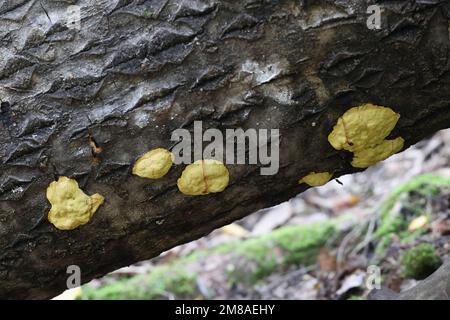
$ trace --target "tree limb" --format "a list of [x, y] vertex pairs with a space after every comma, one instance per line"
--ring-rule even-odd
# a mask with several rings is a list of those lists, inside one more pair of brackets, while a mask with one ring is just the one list
[[[388, 106], [402, 116], [392, 135], [404, 137], [408, 146], [440, 129], [450, 127], [449, 5], [442, 1], [379, 1], [384, 8], [381, 30], [368, 30], [366, 8], [375, 1], [346, 0], [296, 1], [169, 0], [139, 1], [123, 0], [81, 1], [81, 30], [68, 29], [63, 20], [67, 5], [64, 1], [4, 1], [0, 2], [0, 100], [0, 298], [49, 298], [66, 289], [66, 267], [75, 264], [81, 266], [83, 282], [134, 262], [153, 257], [170, 248], [197, 238], [259, 209], [280, 203], [305, 190], [297, 181], [311, 171], [330, 171], [335, 177], [357, 171], [351, 164], [351, 153], [335, 150], [326, 140], [338, 118], [351, 107], [366, 103]], [[280, 129], [280, 170], [275, 176], [261, 176], [257, 165], [229, 165], [231, 183], [223, 193], [190, 198], [177, 191], [176, 182], [185, 166], [177, 165], [163, 179], [151, 181], [131, 175], [131, 168], [138, 157], [155, 147], [172, 148], [171, 132], [179, 127], [191, 129], [195, 120], [203, 121], [204, 128], [246, 128]], [[72, 231], [57, 230], [46, 218], [50, 207], [45, 194], [47, 186], [60, 175], [75, 178], [87, 194], [100, 193], [106, 200], [89, 223]], [[102, 152], [93, 154], [91, 141]]]

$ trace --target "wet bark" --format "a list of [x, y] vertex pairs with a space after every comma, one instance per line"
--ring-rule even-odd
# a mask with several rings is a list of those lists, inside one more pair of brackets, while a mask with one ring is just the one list
[[[81, 267], [83, 282], [134, 262], [153, 257], [174, 246], [200, 237], [222, 226], [262, 208], [280, 203], [305, 190], [297, 180], [312, 171], [331, 171], [337, 177], [354, 171], [349, 153], [334, 150], [326, 139], [336, 121], [348, 108], [367, 102], [390, 107], [402, 115], [392, 136], [403, 136], [408, 146], [440, 129], [450, 127], [449, 5], [443, 1], [379, 1], [383, 8], [381, 30], [367, 29], [367, 7], [375, 1], [340, 0], [306, 1], [274, 0], [270, 1], [164, 0], [133, 1], [125, 0], [80, 1], [82, 18], [80, 31], [67, 28], [64, 18], [67, 6], [75, 1], [7, 1], [0, 1], [0, 200], [0, 298], [48, 298], [66, 289], [66, 267], [75, 264]], [[223, 193], [197, 197], [186, 197], [177, 190], [176, 181], [185, 166], [177, 164], [164, 179], [150, 181], [131, 175], [132, 164], [143, 153], [155, 147], [172, 148], [171, 133], [176, 128], [192, 129], [195, 120], [202, 120], [204, 128], [280, 129], [280, 170], [275, 176], [261, 176], [258, 165], [229, 165], [231, 183]], [[75, 178], [86, 193], [101, 193], [106, 199], [90, 223], [72, 231], [60, 231], [46, 220], [49, 207], [45, 194], [47, 187], [59, 174]], [[92, 151], [92, 142], [102, 150], [101, 154]]]

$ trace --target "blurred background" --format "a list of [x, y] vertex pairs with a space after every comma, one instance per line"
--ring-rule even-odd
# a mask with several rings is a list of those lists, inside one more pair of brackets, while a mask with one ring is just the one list
[[398, 292], [408, 289], [437, 269], [447, 257], [450, 251], [450, 130], [445, 130], [397, 155], [359, 174], [343, 176], [322, 187], [312, 189], [285, 203], [255, 213], [239, 221], [215, 231], [208, 236], [165, 252], [157, 258], [124, 268], [77, 288], [66, 291], [55, 299], [343, 299], [365, 299], [370, 289], [380, 284]]

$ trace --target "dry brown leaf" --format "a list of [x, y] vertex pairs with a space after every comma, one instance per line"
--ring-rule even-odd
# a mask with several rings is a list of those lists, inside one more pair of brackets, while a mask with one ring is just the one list
[[352, 194], [348, 194], [348, 195], [337, 197], [335, 199], [334, 210], [339, 210], [352, 207], [359, 203], [360, 201], [360, 197], [357, 196]]
[[450, 227], [447, 222], [439, 222], [435, 221], [437, 222], [432, 223], [431, 228], [432, 228], [432, 232], [438, 234], [442, 235], [446, 235], [450, 234]]
[[318, 260], [321, 272], [331, 272], [336, 271], [337, 267], [337, 263], [335, 255], [331, 254], [324, 246], [323, 248], [321, 248], [318, 256]]

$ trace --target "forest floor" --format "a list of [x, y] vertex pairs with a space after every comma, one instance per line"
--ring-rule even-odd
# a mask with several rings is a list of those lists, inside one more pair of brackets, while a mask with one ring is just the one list
[[361, 173], [342, 177], [319, 188], [312, 189], [281, 205], [257, 212], [239, 221], [215, 231], [203, 238], [175, 248], [154, 259], [123, 268], [74, 290], [70, 290], [58, 298], [67, 299], [262, 299], [365, 299], [370, 289], [381, 283], [397, 292], [406, 290], [431, 273], [450, 255], [450, 130], [446, 130]]

